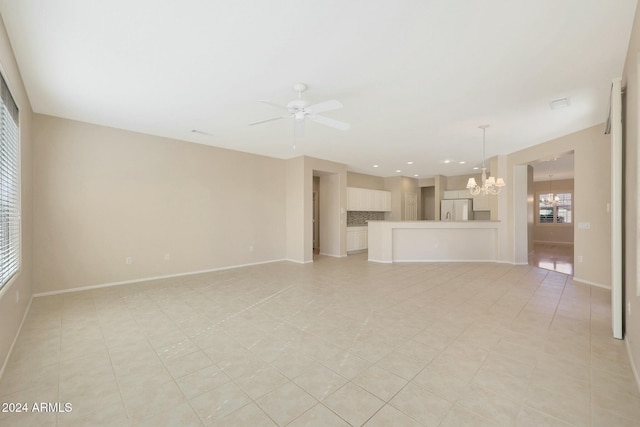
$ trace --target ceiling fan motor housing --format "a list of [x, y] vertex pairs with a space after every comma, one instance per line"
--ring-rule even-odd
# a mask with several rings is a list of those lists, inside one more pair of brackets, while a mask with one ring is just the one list
[[293, 114], [297, 113], [296, 112], [304, 110], [309, 104], [307, 101], [300, 99], [296, 100], [293, 100], [287, 104], [287, 109]]

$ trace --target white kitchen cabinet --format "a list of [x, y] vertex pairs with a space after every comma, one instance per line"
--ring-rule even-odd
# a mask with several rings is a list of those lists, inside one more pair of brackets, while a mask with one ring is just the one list
[[471, 199], [472, 195], [470, 194], [469, 190], [465, 189], [463, 190], [448, 190], [444, 191], [443, 197], [445, 200], [460, 199]]
[[362, 211], [363, 202], [362, 198], [363, 194], [359, 188], [347, 187], [347, 211]]
[[372, 198], [372, 204], [370, 205], [371, 211], [391, 211], [391, 194], [389, 191], [375, 190], [368, 190], [371, 194]]
[[347, 252], [365, 250], [368, 248], [368, 226], [362, 227], [347, 227]]
[[347, 211], [375, 211], [380, 212], [391, 211], [391, 193], [387, 191], [366, 189], [351, 187], [347, 187]]
[[479, 195], [477, 196], [473, 196], [473, 210], [476, 211], [490, 211], [489, 196], [485, 195]]

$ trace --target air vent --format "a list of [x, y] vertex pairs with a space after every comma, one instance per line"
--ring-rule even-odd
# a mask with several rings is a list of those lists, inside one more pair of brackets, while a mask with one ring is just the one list
[[570, 102], [569, 98], [559, 98], [561, 99], [557, 99], [550, 102], [550, 108], [553, 110], [569, 107], [570, 106]]

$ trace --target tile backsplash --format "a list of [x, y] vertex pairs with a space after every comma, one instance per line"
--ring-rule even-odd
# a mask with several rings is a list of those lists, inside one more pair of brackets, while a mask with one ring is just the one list
[[356, 226], [366, 226], [368, 220], [384, 220], [384, 212], [357, 211], [347, 211], [347, 227]]

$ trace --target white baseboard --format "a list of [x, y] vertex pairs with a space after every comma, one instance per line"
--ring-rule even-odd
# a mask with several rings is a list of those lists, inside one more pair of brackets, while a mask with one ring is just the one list
[[548, 241], [542, 241], [534, 240], [533, 244], [543, 244], [556, 245], [569, 246], [573, 246], [574, 244], [574, 242], [568, 242]]
[[392, 264], [393, 262], [394, 261], [378, 260], [369, 258], [368, 261], [371, 262], [387, 264]]
[[624, 340], [625, 338], [625, 343], [630, 363], [634, 377], [637, 386], [639, 391], [640, 391], [640, 376], [637, 368], [634, 362], [632, 355], [629, 338], [625, 335]]
[[286, 261], [298, 264], [306, 264], [313, 263], [313, 260], [305, 261], [296, 260], [292, 259], [284, 259], [281, 261]]
[[85, 286], [61, 290], [38, 293], [33, 295], [34, 297], [38, 297], [54, 295], [102, 288], [129, 284], [148, 281], [179, 277], [187, 276], [219, 271], [252, 266], [272, 263], [285, 261], [298, 262], [294, 260], [284, 259], [280, 259], [276, 260], [272, 260], [238, 265], [228, 266], [210, 269], [188, 272], [160, 276], [146, 277], [123, 281], [113, 282], [95, 285]]
[[27, 307], [25, 311], [17, 332], [10, 347], [6, 357], [0, 369], [0, 380], [2, 379], [4, 372], [9, 361], [14, 348], [22, 329], [24, 323], [26, 319], [32, 303], [34, 296], [32, 295], [30, 299]]
[[593, 286], [609, 290], [611, 289], [610, 287], [599, 283], [593, 282], [579, 278], [575, 276], [574, 275], [573, 280], [574, 282], [578, 282], [592, 286]]
[[427, 259], [422, 260], [393, 260], [393, 262], [398, 263], [482, 263], [497, 262], [493, 260], [469, 260], [453, 259], [449, 260], [445, 259], [437, 259], [431, 260]]
[[331, 257], [337, 258], [341, 258], [342, 256], [338, 254], [339, 255], [334, 254], [324, 253], [320, 252], [322, 253], [319, 253], [319, 255]]

